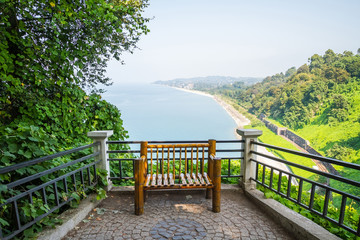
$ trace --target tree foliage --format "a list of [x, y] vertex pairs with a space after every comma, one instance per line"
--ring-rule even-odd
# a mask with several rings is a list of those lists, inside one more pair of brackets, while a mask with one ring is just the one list
[[[324, 57], [316, 54], [309, 59], [310, 63], [300, 66], [295, 72], [293, 67], [287, 71], [285, 75], [281, 73], [270, 77], [265, 78], [263, 82], [251, 86], [241, 92], [235, 97], [241, 105], [246, 106], [252, 113], [259, 114], [264, 113], [268, 116], [278, 119], [285, 125], [291, 128], [296, 129], [301, 128], [311, 122], [314, 117], [325, 112], [328, 113], [325, 119], [326, 123], [336, 124], [347, 120], [351, 111], [352, 101], [352, 94], [359, 89], [360, 76], [359, 73], [360, 56], [346, 50], [343, 54], [336, 54], [330, 49], [325, 52]], [[233, 93], [237, 90], [233, 88]]]
[[[0, 37], [0, 130], [3, 140], [10, 133], [5, 129], [11, 129], [12, 135], [17, 136], [17, 131], [22, 132], [23, 127], [34, 126], [49, 135], [54, 135], [59, 144], [55, 151], [89, 141], [84, 135], [88, 131], [99, 129], [114, 129], [116, 138], [120, 139], [125, 137], [127, 133], [123, 130], [119, 111], [116, 107], [100, 99], [99, 94], [86, 94], [85, 89], [95, 89], [97, 83], [110, 84], [110, 80], [104, 75], [107, 62], [112, 58], [119, 60], [124, 51], [133, 51], [140, 36], [149, 32], [145, 24], [149, 20], [141, 15], [148, 1], [133, 0], [125, 1], [112, 0], [68, 1], [36, 0], [32, 1], [18, 0], [5, 0], [0, 3], [1, 14]], [[20, 157], [16, 161], [25, 160]], [[10, 164], [5, 161], [3, 165]], [[1, 144], [6, 149], [7, 145]]]
[[[0, 2], [0, 161], [0, 168], [90, 143], [85, 133], [95, 130], [114, 130], [113, 139], [124, 140], [128, 133], [123, 129], [120, 111], [113, 105], [103, 100], [96, 89], [97, 84], [111, 85], [110, 79], [105, 76], [105, 69], [108, 61], [113, 58], [122, 62], [121, 53], [132, 52], [135, 48], [140, 36], [149, 31], [146, 25], [148, 19], [141, 16], [148, 0], [86, 0], [69, 1], [41, 0], [28, 1], [22, 0], [5, 0]], [[59, 158], [53, 161], [47, 161], [37, 166], [29, 167], [5, 174], [0, 174], [0, 201], [3, 202], [11, 194], [2, 188], [8, 183], [44, 170], [49, 169], [71, 160], [70, 158]], [[24, 218], [34, 218], [48, 209], [38, 209], [36, 205], [38, 196], [34, 196], [34, 203], [26, 205], [24, 201], [17, 202], [24, 212]], [[38, 231], [42, 224], [52, 224], [53, 217], [49, 215], [48, 219], [25, 231], [25, 236], [31, 237], [30, 232]], [[11, 221], [7, 222], [2, 218], [7, 216], [11, 209], [1, 209], [0, 214], [0, 227], [12, 225]], [[46, 182], [58, 173], [37, 179], [36, 185]], [[16, 193], [24, 191], [21, 187], [10, 190]], [[73, 169], [61, 169], [62, 174]], [[80, 198], [74, 191], [73, 197]], [[60, 192], [65, 190], [59, 186]]]
[[134, 0], [125, 1], [113, 0], [69, 1], [37, 0], [33, 1], [17, 0], [5, 0], [0, 4], [1, 12], [1, 45], [0, 60], [3, 69], [1, 79], [6, 83], [15, 81], [14, 86], [35, 84], [36, 80], [43, 79], [60, 85], [64, 82], [75, 83], [81, 87], [88, 86], [93, 87], [98, 83], [109, 84], [109, 79], [104, 75], [106, 64], [111, 57], [120, 60], [121, 54], [125, 51], [132, 51], [141, 34], [149, 32], [145, 24], [149, 20], [141, 16], [143, 9], [147, 6], [146, 1]]

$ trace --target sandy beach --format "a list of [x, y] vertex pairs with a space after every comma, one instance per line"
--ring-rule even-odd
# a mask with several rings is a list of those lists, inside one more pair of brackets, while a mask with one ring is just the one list
[[237, 128], [242, 128], [245, 126], [250, 124], [251, 123], [250, 120], [245, 117], [237, 111], [234, 107], [227, 103], [219, 97], [206, 93], [200, 91], [187, 89], [175, 87], [171, 87], [178, 90], [187, 92], [204, 96], [212, 98], [229, 114], [235, 122], [237, 126]]
[[[252, 122], [240, 113], [232, 106], [220, 98], [220, 97], [209, 94], [199, 91], [186, 89], [182, 88], [172, 87], [173, 88], [183, 91], [200, 95], [212, 98], [222, 107], [223, 107], [226, 112], [232, 117], [238, 127], [234, 128], [235, 134], [238, 139], [241, 139], [241, 135], [240, 137], [236, 132], [236, 128], [244, 128], [244, 126], [252, 124], [250, 123]], [[257, 156], [257, 160], [264, 163], [272, 166], [287, 172], [289, 172], [288, 168], [285, 164], [275, 161], [259, 156]], [[257, 146], [257, 151], [267, 155], [274, 156], [271, 152], [267, 151], [267, 149], [266, 148], [261, 146]], [[297, 184], [295, 181], [293, 184]]]

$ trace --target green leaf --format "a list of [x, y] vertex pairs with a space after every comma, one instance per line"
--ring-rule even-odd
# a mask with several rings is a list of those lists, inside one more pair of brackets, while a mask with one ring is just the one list
[[30, 158], [32, 157], [32, 152], [28, 150], [24, 153], [24, 156], [29, 159]]
[[0, 218], [0, 224], [3, 226], [10, 226], [8, 222], [2, 218]]
[[8, 146], [10, 152], [15, 153], [18, 151], [18, 145], [15, 143], [10, 143]]
[[2, 184], [0, 184], [0, 194], [5, 191], [7, 190], [7, 186]]

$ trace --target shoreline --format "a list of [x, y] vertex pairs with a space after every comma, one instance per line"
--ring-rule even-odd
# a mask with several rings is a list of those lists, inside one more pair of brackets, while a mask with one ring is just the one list
[[236, 134], [236, 129], [238, 128], [242, 128], [247, 125], [251, 124], [251, 121], [244, 116], [240, 113], [232, 106], [223, 100], [218, 96], [216, 96], [206, 93], [200, 91], [187, 89], [175, 87], [170, 87], [181, 91], [182, 91], [200, 95], [212, 98], [222, 107], [235, 122], [237, 127], [234, 130], [237, 138], [240, 139], [242, 138]]
[[210, 94], [195, 90], [193, 90], [182, 88], [176, 87], [165, 85], [166, 86], [182, 91], [195, 94], [205, 96], [207, 97], [214, 98], [214, 96]]
[[[252, 124], [250, 123], [252, 122], [240, 113], [232, 106], [223, 100], [218, 96], [213, 95], [199, 91], [175, 87], [170, 87], [178, 90], [187, 92], [204, 96], [212, 98], [228, 113], [235, 122], [237, 126], [238, 127], [234, 128], [234, 133], [237, 139], [241, 140], [242, 138], [241, 136], [236, 133], [236, 129], [239, 128], [244, 128], [244, 126]], [[276, 167], [285, 171], [286, 172], [291, 172], [287, 166], [283, 163], [278, 162], [261, 156], [257, 156], [257, 160], [266, 164]], [[265, 147], [259, 146], [258, 149], [259, 152], [275, 157], [275, 155], [267, 150]], [[293, 181], [293, 185], [297, 185], [297, 181]]]

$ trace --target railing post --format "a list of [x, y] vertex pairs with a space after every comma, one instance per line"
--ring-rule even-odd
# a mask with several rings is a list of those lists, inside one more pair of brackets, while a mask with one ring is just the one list
[[253, 189], [256, 187], [256, 183], [251, 181], [250, 179], [253, 178], [255, 179], [255, 172], [256, 170], [255, 163], [250, 160], [251, 158], [256, 159], [256, 155], [252, 156], [251, 151], [255, 151], [257, 150], [257, 146], [253, 144], [250, 143], [253, 141], [257, 141], [257, 138], [262, 135], [262, 131], [261, 130], [251, 129], [237, 129], [236, 132], [240, 135], [245, 142], [244, 143], [244, 151], [243, 158], [241, 161], [241, 170], [240, 174], [242, 177], [240, 181], [240, 185], [244, 190], [248, 190]]
[[[208, 168], [207, 173], [210, 179], [213, 180], [213, 161], [211, 157], [211, 155], [214, 155], [215, 157], [216, 151], [216, 140], [212, 139], [208, 140], [209, 144], [208, 153]], [[212, 189], [207, 189], [206, 192], [206, 198], [209, 199], [212, 197]]]
[[144, 211], [144, 192], [145, 172], [145, 162], [147, 162], [147, 142], [141, 142], [140, 158], [134, 160], [135, 162], [134, 174], [135, 182], [135, 214], [138, 215], [142, 215]]
[[94, 152], [100, 152], [100, 154], [97, 158], [97, 160], [100, 159], [102, 160], [97, 164], [97, 168], [106, 170], [107, 172], [107, 180], [108, 184], [106, 188], [107, 192], [108, 191], [112, 188], [112, 183], [110, 179], [110, 166], [109, 166], [107, 150], [108, 148], [106, 143], [109, 137], [113, 135], [113, 130], [106, 130], [102, 131], [92, 131], [87, 133], [87, 136], [91, 138], [91, 140], [92, 138], [94, 143], [99, 142], [101, 143], [95, 147], [94, 148]]

